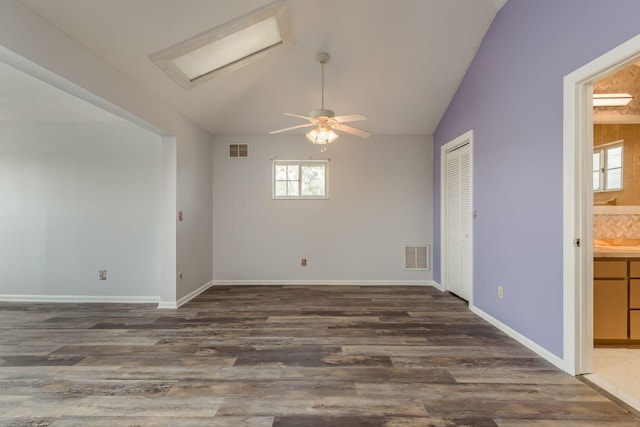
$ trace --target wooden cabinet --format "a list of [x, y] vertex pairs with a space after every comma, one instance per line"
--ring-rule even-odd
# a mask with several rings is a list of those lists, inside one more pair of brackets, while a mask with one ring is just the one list
[[627, 261], [615, 260], [594, 260], [594, 278], [615, 278], [626, 279], [627, 275]]
[[640, 340], [640, 259], [629, 259], [595, 258], [594, 264], [594, 339], [600, 343], [618, 343], [631, 340]]
[[628, 340], [628, 325], [629, 305], [627, 272], [628, 268], [628, 260], [594, 260], [594, 340]]
[[640, 309], [640, 279], [629, 279], [629, 309]]
[[640, 310], [632, 310], [629, 312], [630, 316], [630, 332], [629, 339], [636, 340], [640, 339]]
[[627, 339], [628, 306], [627, 289], [627, 280], [594, 280], [594, 339]]
[[640, 261], [629, 261], [629, 265], [630, 277], [633, 278], [640, 278]]

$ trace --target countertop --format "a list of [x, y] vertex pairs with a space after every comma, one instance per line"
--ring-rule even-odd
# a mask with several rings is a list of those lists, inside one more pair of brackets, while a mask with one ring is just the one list
[[606, 246], [594, 245], [594, 258], [640, 258], [640, 246]]

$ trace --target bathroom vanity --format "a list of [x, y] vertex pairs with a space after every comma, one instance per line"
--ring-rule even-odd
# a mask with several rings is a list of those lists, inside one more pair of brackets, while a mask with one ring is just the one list
[[596, 344], [627, 344], [637, 340], [633, 343], [640, 343], [640, 248], [634, 247], [612, 246], [614, 247], [594, 247], [594, 339]]

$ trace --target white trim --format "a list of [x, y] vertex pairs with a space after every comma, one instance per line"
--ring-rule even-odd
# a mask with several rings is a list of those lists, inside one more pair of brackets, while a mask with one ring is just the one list
[[473, 312], [506, 334], [534, 352], [557, 367], [563, 370], [566, 370], [564, 360], [550, 352], [541, 346], [493, 317], [476, 306], [470, 304], [469, 309]]
[[157, 309], [176, 309], [193, 299], [205, 291], [209, 288], [214, 285], [214, 281], [210, 281], [195, 290], [184, 296], [175, 302], [167, 301], [161, 301], [158, 305]]
[[375, 281], [363, 280], [213, 280], [213, 286], [255, 286], [266, 285], [302, 286], [315, 285], [340, 286], [391, 286], [395, 285], [402, 286], [432, 286], [438, 288], [437, 283], [431, 280], [414, 281], [412, 280], [379, 280]]
[[[466, 144], [469, 144], [471, 153], [471, 184], [471, 204], [473, 207], [473, 153], [474, 131], [470, 130], [443, 145], [441, 148], [440, 163], [441, 178], [440, 207], [440, 231], [441, 277], [442, 284], [440, 285], [442, 290], [447, 290], [447, 285], [445, 280], [446, 274], [446, 239], [446, 181], [446, 154]], [[470, 233], [471, 237], [470, 276], [469, 305], [473, 305], [473, 293], [474, 289], [473, 282], [473, 260], [474, 256], [473, 251], [473, 220], [472, 220]]]
[[[640, 34], [564, 77], [563, 138], [563, 328], [564, 335], [563, 352], [565, 371], [573, 375], [590, 373], [592, 369], [593, 331], [593, 289], [592, 285], [593, 241], [592, 219], [593, 203], [592, 188], [587, 184], [591, 183], [586, 174], [587, 168], [591, 174], [591, 165], [588, 161], [592, 154], [592, 142], [593, 138], [592, 89], [593, 82], [612, 72], [619, 70], [637, 61], [640, 56]], [[575, 239], [580, 239], [583, 243], [579, 249], [574, 246]]]
[[430, 286], [431, 286], [437, 289], [442, 292], [446, 291], [445, 290], [443, 285], [437, 282], [432, 280], [430, 284]]
[[177, 309], [178, 307], [177, 303], [173, 302], [167, 302], [159, 301], [157, 307], [159, 309]]
[[0, 295], [0, 301], [7, 302], [21, 302], [44, 303], [116, 303], [139, 304], [149, 304], [158, 303], [160, 297], [156, 296], [97, 296], [75, 295]]

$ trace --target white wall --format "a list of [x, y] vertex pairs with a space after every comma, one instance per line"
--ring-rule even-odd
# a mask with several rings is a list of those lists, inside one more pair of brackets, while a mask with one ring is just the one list
[[[212, 210], [211, 171], [211, 135], [167, 105], [164, 101], [106, 63], [99, 57], [40, 17], [17, 0], [1, 0], [0, 5], [0, 60], [119, 115], [129, 118], [160, 135], [165, 136], [166, 148], [163, 153], [169, 156], [164, 162], [163, 173], [163, 183], [167, 190], [163, 210], [170, 209], [174, 211], [162, 216], [171, 222], [162, 221], [164, 229], [174, 228], [177, 210], [185, 211], [185, 221], [177, 225], [176, 235], [172, 238], [163, 238], [163, 254], [176, 254], [177, 259], [162, 259], [177, 268], [165, 268], [162, 279], [163, 286], [162, 301], [168, 305], [211, 281], [212, 268], [211, 215]], [[184, 271], [183, 280], [178, 282], [173, 272]]]
[[[110, 297], [137, 300], [128, 297], [144, 297], [157, 301], [160, 295], [161, 199], [161, 138], [135, 125], [124, 122], [107, 123], [0, 123], [0, 294], [37, 296]], [[98, 272], [107, 269], [107, 281], [98, 281]]]
[[212, 280], [212, 200], [212, 138], [209, 134], [203, 135], [199, 132], [188, 132], [184, 129], [177, 141], [177, 210], [183, 211], [183, 221], [177, 223], [177, 272], [183, 272], [183, 279], [178, 281], [176, 296], [178, 300], [193, 291], [208, 283]]
[[[344, 135], [324, 153], [320, 153], [320, 148], [307, 142], [303, 135], [279, 135], [275, 136], [215, 136], [213, 149], [214, 235], [214, 280], [219, 281], [310, 281], [427, 282], [431, 280], [431, 271], [404, 271], [403, 266], [403, 245], [408, 244], [432, 244], [432, 137], [424, 135], [414, 136], [375, 136], [366, 140]], [[329, 159], [329, 200], [273, 200], [271, 191], [272, 161], [276, 158], [282, 160]], [[228, 158], [229, 143], [248, 143], [250, 156], [246, 159]], [[302, 257], [309, 259], [307, 268], [299, 266]]]

